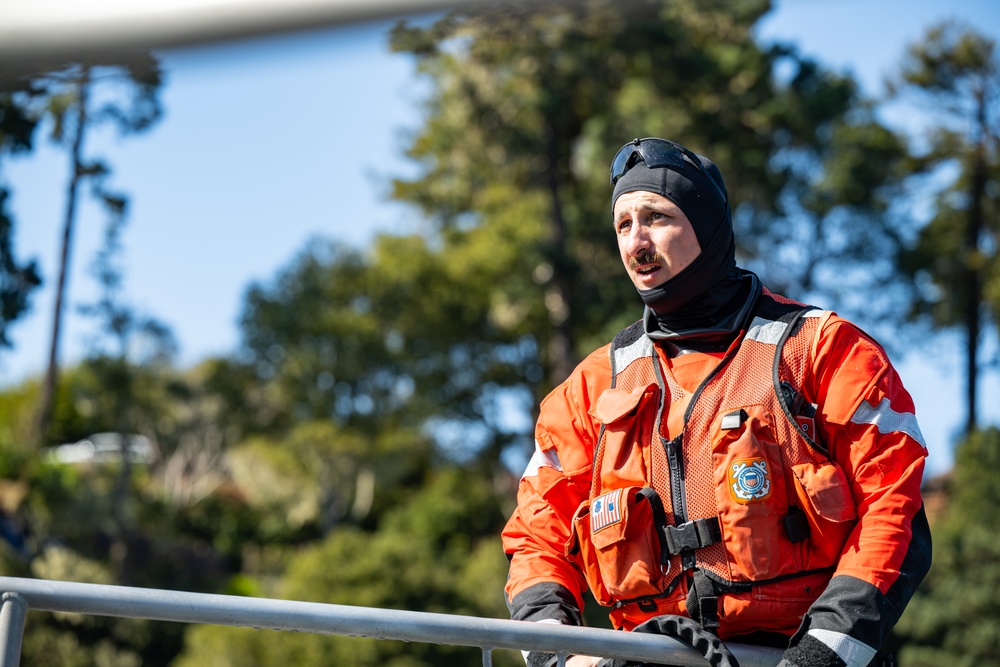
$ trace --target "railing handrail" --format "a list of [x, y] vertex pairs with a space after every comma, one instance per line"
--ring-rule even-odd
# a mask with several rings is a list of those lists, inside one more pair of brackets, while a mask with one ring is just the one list
[[[256, 628], [478, 647], [483, 648], [485, 664], [489, 664], [489, 653], [495, 649], [534, 650], [564, 655], [571, 654], [609, 656], [644, 662], [666, 662], [687, 667], [702, 667], [708, 663], [691, 648], [670, 637], [599, 629], [411, 611], [298, 601], [9, 577], [0, 577], [0, 588], [3, 598], [0, 608], [0, 642], [17, 641], [16, 657], [9, 657], [9, 647], [0, 647], [0, 667], [16, 667], [25, 612], [30, 610]], [[732, 643], [729, 647], [742, 667], [774, 667], [780, 659], [780, 650]]]

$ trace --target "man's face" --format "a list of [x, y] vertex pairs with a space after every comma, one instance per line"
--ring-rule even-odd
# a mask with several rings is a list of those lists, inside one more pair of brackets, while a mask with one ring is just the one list
[[681, 209], [670, 200], [658, 194], [645, 191], [635, 191], [622, 194], [616, 201], [614, 207], [614, 225], [621, 258], [631, 279], [638, 289], [647, 290], [662, 284], [690, 265], [701, 252], [701, 248], [692, 225]]

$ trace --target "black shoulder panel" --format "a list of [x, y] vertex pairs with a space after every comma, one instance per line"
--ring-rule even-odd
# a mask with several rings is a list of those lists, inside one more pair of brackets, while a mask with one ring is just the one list
[[613, 338], [612, 349], [619, 349], [630, 345], [646, 334], [645, 333], [642, 319], [640, 319], [621, 331]]
[[810, 310], [814, 309], [813, 306], [797, 303], [781, 303], [765, 293], [760, 296], [756, 310], [756, 314], [765, 319], [773, 321], [788, 321], [801, 311]]

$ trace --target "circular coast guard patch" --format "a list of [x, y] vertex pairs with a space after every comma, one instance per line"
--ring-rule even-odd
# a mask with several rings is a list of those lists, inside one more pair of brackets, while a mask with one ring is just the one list
[[728, 476], [731, 495], [736, 502], [742, 504], [749, 504], [766, 500], [771, 490], [771, 479], [767, 460], [763, 458], [754, 458], [734, 461], [729, 467]]

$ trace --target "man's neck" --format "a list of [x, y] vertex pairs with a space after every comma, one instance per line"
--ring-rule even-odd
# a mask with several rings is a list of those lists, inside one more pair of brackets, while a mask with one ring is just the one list
[[761, 291], [760, 281], [753, 272], [741, 271], [717, 283], [678, 313], [663, 314], [657, 313], [647, 306], [643, 317], [645, 332], [652, 340], [669, 344], [668, 351], [673, 357], [686, 351], [707, 352], [725, 351], [733, 341], [747, 325]]

